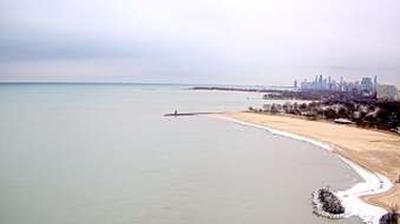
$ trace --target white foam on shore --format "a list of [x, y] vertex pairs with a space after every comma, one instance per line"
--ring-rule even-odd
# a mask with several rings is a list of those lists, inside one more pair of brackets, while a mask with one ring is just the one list
[[[381, 193], [389, 190], [393, 185], [388, 178], [380, 174], [371, 172], [351, 161], [337, 154], [342, 160], [364, 179], [364, 182], [358, 183], [349, 189], [337, 192], [337, 193], [346, 209], [346, 217], [353, 216], [359, 216], [365, 223], [378, 224], [380, 217], [386, 213], [386, 209], [366, 203], [359, 198], [362, 196]], [[333, 152], [333, 148], [332, 146], [309, 138], [263, 126], [226, 117], [220, 117], [220, 118], [244, 125], [266, 130], [273, 134], [291, 138], [313, 144], [331, 152]]]

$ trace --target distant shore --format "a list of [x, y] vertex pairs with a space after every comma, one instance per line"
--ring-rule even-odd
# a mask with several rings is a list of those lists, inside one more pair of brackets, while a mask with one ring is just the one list
[[[351, 126], [330, 123], [323, 121], [311, 121], [303, 119], [286, 116], [261, 114], [248, 112], [234, 112], [222, 114], [223, 118], [258, 127], [270, 128], [279, 132], [291, 133], [286, 135], [300, 136], [310, 142], [320, 142], [323, 147], [329, 149], [338, 154], [354, 169], [367, 181], [365, 183], [357, 185], [345, 192], [341, 192], [342, 196], [347, 197], [349, 192], [355, 195], [355, 201], [359, 197], [368, 203], [388, 210], [396, 206], [400, 206], [400, 184], [395, 183], [400, 174], [400, 136], [384, 132], [359, 128]], [[376, 215], [377, 211], [364, 211]], [[376, 221], [378, 217], [372, 217]]]
[[279, 92], [288, 91], [288, 90], [292, 91], [294, 87], [288, 86], [271, 86], [267, 88], [268, 87], [241, 87], [235, 86], [237, 87], [221, 86], [197, 86], [189, 88], [189, 90], [196, 90], [215, 91], [223, 91], [242, 92], [255, 92], [264, 93]]

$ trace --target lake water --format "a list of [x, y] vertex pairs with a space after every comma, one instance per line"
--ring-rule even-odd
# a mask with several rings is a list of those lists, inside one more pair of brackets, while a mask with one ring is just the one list
[[217, 223], [225, 224], [306, 223], [361, 223], [355, 218], [337, 221], [323, 219], [312, 214], [310, 195], [316, 188], [329, 185], [334, 189], [345, 189], [359, 181], [359, 177], [337, 157], [311, 144], [271, 134], [266, 131], [206, 116], [168, 118], [161, 115], [171, 112], [176, 108], [180, 111], [231, 111], [244, 110], [251, 105], [262, 105], [261, 95], [256, 93], [213, 92], [187, 90], [185, 86], [151, 85], [65, 85], [53, 84], [21, 85], [1, 84], [0, 92], [0, 224], [69, 224], [73, 223], [120, 224], [192, 224]]

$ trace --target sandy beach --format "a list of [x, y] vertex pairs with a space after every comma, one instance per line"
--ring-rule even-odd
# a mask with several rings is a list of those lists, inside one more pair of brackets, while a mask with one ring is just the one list
[[384, 208], [387, 210], [395, 206], [400, 206], [400, 184], [395, 184], [395, 181], [398, 177], [400, 173], [400, 136], [382, 131], [364, 129], [351, 126], [343, 125], [322, 121], [313, 121], [285, 116], [260, 114], [245, 112], [235, 112], [222, 115], [226, 118], [274, 129], [279, 131], [291, 133], [295, 135], [311, 139], [331, 146], [333, 151], [343, 157], [351, 161], [368, 171], [389, 180], [390, 189], [383, 192], [377, 190], [362, 194], [362, 199], [368, 203], [374, 205]]

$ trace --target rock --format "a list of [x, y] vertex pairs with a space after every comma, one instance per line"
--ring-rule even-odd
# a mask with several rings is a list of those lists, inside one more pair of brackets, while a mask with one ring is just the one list
[[393, 211], [389, 212], [381, 217], [379, 221], [379, 224], [400, 224], [399, 220], [400, 218], [400, 214]]
[[323, 188], [316, 190], [313, 194], [314, 213], [318, 215], [333, 219], [337, 219], [342, 218], [345, 216], [345, 209], [340, 200], [334, 193], [329, 190], [329, 188]]

